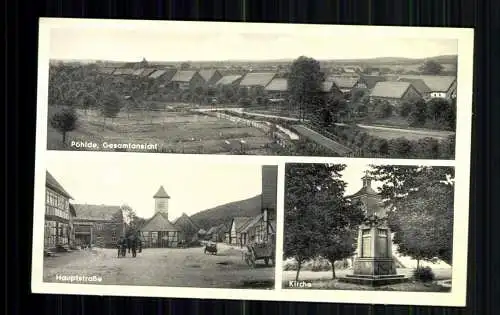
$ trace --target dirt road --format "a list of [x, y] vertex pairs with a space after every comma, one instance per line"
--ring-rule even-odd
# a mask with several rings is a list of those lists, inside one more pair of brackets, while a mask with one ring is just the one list
[[44, 282], [63, 282], [61, 276], [70, 276], [74, 275], [95, 276], [102, 278], [102, 282], [96, 284], [190, 287], [239, 288], [274, 288], [274, 267], [259, 265], [254, 269], [246, 265], [242, 259], [241, 251], [220, 243], [217, 256], [204, 254], [202, 247], [182, 249], [175, 248], [153, 249], [144, 249], [135, 259], [129, 254], [124, 258], [117, 258], [117, 251], [113, 249], [99, 249], [85, 250], [62, 254], [58, 257], [45, 257], [44, 262]]

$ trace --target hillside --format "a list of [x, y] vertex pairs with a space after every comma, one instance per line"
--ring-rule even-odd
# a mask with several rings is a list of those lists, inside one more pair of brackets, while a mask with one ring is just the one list
[[261, 194], [251, 198], [222, 205], [202, 211], [191, 216], [192, 221], [198, 226], [206, 230], [213, 226], [228, 222], [234, 217], [239, 216], [255, 216], [260, 214], [261, 202]]

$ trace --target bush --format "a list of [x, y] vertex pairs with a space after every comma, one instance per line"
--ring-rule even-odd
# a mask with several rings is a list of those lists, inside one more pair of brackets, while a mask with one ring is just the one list
[[420, 267], [413, 270], [413, 278], [418, 281], [425, 282], [430, 282], [434, 280], [435, 279], [435, 275], [430, 267], [426, 266], [428, 267]]
[[387, 118], [391, 116], [393, 112], [393, 106], [386, 102], [384, 102], [377, 106], [375, 115], [376, 115], [377, 118]]

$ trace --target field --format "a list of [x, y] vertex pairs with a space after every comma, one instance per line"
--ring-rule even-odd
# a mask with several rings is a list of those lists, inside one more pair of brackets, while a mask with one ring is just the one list
[[[68, 133], [66, 143], [69, 144], [73, 141], [91, 141], [97, 143], [101, 143], [105, 141], [109, 143], [145, 143], [158, 144], [159, 149], [163, 152], [180, 153], [193, 153], [226, 154], [243, 151], [248, 154], [266, 154], [265, 146], [272, 141], [263, 130], [226, 120], [208, 116], [201, 113], [195, 113], [185, 109], [167, 109], [163, 111], [136, 112], [132, 113], [121, 112], [116, 119], [105, 119], [96, 112], [78, 110], [79, 117], [77, 129]], [[63, 145], [61, 134], [52, 128], [49, 122], [48, 127], [48, 149], [57, 150], [67, 149], [68, 145]], [[59, 109], [49, 108], [49, 117]], [[244, 139], [244, 144], [239, 142]]]
[[388, 140], [403, 137], [411, 141], [413, 141], [428, 137], [434, 138], [440, 141], [445, 139], [449, 136], [454, 134], [453, 132], [436, 130], [424, 129], [402, 128], [398, 128], [381, 126], [369, 125], [365, 125], [359, 124], [358, 126], [364, 129], [370, 135], [386, 139]]

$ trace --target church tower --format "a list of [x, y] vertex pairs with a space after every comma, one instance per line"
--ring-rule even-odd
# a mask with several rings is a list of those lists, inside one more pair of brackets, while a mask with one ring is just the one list
[[163, 186], [161, 186], [157, 192], [153, 197], [155, 200], [155, 213], [161, 213], [165, 215], [168, 219], [168, 204], [170, 197], [166, 192]]

